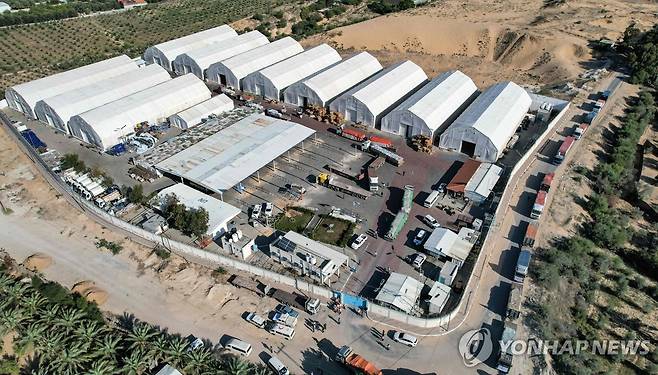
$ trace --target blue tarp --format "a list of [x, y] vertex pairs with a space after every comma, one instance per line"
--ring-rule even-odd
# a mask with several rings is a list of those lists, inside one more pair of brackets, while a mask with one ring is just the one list
[[46, 147], [46, 144], [39, 139], [38, 137], [32, 130], [28, 129], [21, 132], [22, 135], [33, 148], [37, 149]]

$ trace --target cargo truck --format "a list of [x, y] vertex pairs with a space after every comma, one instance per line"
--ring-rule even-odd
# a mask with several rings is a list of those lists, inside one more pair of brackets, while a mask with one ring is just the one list
[[377, 170], [382, 167], [385, 162], [385, 158], [382, 156], [378, 156], [372, 160], [368, 166], [367, 170], [368, 176], [369, 189], [371, 192], [378, 191], [379, 187], [379, 181], [378, 177]]
[[367, 140], [361, 144], [361, 150], [372, 153], [376, 155], [384, 157], [388, 162], [396, 166], [401, 166], [404, 162], [404, 158], [392, 151], [380, 145]]
[[523, 246], [534, 247], [534, 245], [536, 237], [538, 230], [538, 226], [537, 224], [533, 222], [528, 224], [524, 238], [523, 242]]
[[530, 263], [532, 255], [531, 248], [527, 247], [523, 247], [519, 255], [516, 266], [514, 277], [514, 281], [519, 283], [523, 283], [528, 273]]
[[549, 174], [545, 174], [542, 180], [542, 182], [540, 186], [540, 190], [542, 191], [549, 192], [551, 186], [555, 175], [555, 173], [547, 173]]
[[[497, 366], [497, 370], [503, 373], [507, 374], [511, 369], [513, 360], [513, 356], [512, 349], [513, 345], [508, 345], [506, 351], [502, 351], [500, 352]], [[506, 322], [504, 326], [501, 342], [508, 343], [514, 341], [516, 338], [516, 332], [517, 328], [516, 324], [510, 322]]]
[[328, 164], [324, 166], [327, 170], [334, 174], [351, 180], [357, 182], [361, 181], [366, 175], [361, 171], [354, 173], [354, 172], [342, 169], [341, 166]]
[[281, 303], [307, 311], [309, 314], [313, 314], [317, 313], [320, 306], [320, 301], [317, 299], [301, 295], [302, 294], [291, 293], [280, 289], [272, 288], [268, 295]]
[[395, 152], [395, 150], [393, 146], [392, 141], [386, 138], [377, 136], [372, 136], [368, 137], [368, 139], [371, 143], [375, 144]]
[[582, 123], [576, 127], [574, 131], [574, 138], [577, 140], [581, 139], [585, 132], [589, 126], [587, 123]]
[[264, 284], [257, 280], [253, 280], [249, 278], [236, 275], [233, 275], [228, 281], [233, 285], [238, 288], [243, 288], [251, 291], [255, 293], [260, 296], [264, 296], [268, 294], [271, 288], [268, 285]]
[[342, 363], [355, 375], [383, 375], [382, 371], [373, 364], [360, 355], [354, 352], [350, 346], [345, 345], [340, 348], [335, 358], [336, 361]]
[[366, 140], [366, 133], [357, 130], [351, 129], [344, 129], [343, 127], [339, 127], [337, 128], [336, 129], [336, 133], [341, 136], [348, 139], [359, 142], [362, 142]]
[[521, 313], [522, 298], [523, 286], [522, 284], [512, 284], [508, 298], [507, 306], [506, 311], [506, 319], [513, 321], [517, 320], [520, 317]]
[[355, 187], [348, 184], [340, 180], [338, 176], [333, 176], [327, 173], [319, 173], [316, 178], [317, 183], [325, 186], [332, 190], [334, 190], [359, 198], [364, 199], [368, 199], [373, 194], [368, 191], [363, 190], [359, 187]]
[[569, 136], [564, 139], [554, 159], [554, 163], [559, 165], [563, 162], [567, 154], [573, 145], [575, 140], [574, 136]]
[[545, 191], [539, 191], [537, 194], [536, 198], [531, 211], [530, 216], [533, 219], [539, 219], [543, 211], [544, 207], [546, 203], [547, 192]]

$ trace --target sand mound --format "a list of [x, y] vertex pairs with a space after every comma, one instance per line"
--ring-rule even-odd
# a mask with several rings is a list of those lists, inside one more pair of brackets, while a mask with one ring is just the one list
[[223, 304], [225, 301], [232, 297], [232, 293], [230, 289], [227, 285], [219, 284], [215, 284], [209, 289], [207, 294], [206, 299], [215, 303], [219, 305]]
[[23, 264], [26, 268], [32, 271], [41, 271], [48, 267], [52, 264], [52, 258], [46, 254], [40, 253], [36, 253], [26, 258]]
[[92, 281], [85, 280], [77, 283], [71, 288], [72, 292], [77, 293], [81, 295], [86, 295], [87, 291], [92, 288], [95, 287], [95, 283]]
[[94, 282], [89, 280], [85, 280], [77, 283], [73, 286], [72, 291], [81, 295], [91, 302], [95, 302], [96, 304], [101, 305], [106, 302], [109, 296], [107, 292], [100, 288], [96, 286]]

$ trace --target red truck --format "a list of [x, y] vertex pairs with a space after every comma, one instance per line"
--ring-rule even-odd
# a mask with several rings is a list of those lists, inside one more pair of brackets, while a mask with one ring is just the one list
[[337, 130], [337, 134], [341, 135], [343, 137], [354, 141], [361, 142], [365, 141], [366, 139], [366, 133], [353, 129], [344, 129], [338, 128]]
[[394, 150], [392, 141], [386, 138], [377, 136], [370, 136], [368, 139], [373, 143], [389, 149]]
[[555, 173], [549, 173], [544, 175], [544, 177], [540, 186], [540, 190], [548, 192], [549, 191], [555, 175]]
[[539, 191], [537, 194], [536, 199], [531, 212], [530, 217], [534, 219], [539, 219], [543, 211], [546, 202], [547, 192], [545, 191]]
[[557, 153], [555, 156], [554, 161], [555, 164], [561, 164], [566, 156], [571, 147], [573, 146], [575, 139], [573, 136], [569, 136], [564, 139], [564, 140]]

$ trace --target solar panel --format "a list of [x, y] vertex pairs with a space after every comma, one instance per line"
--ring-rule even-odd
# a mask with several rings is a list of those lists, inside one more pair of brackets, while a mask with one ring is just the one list
[[297, 246], [295, 243], [284, 237], [281, 237], [278, 242], [277, 246], [283, 250], [287, 252], [294, 252]]

